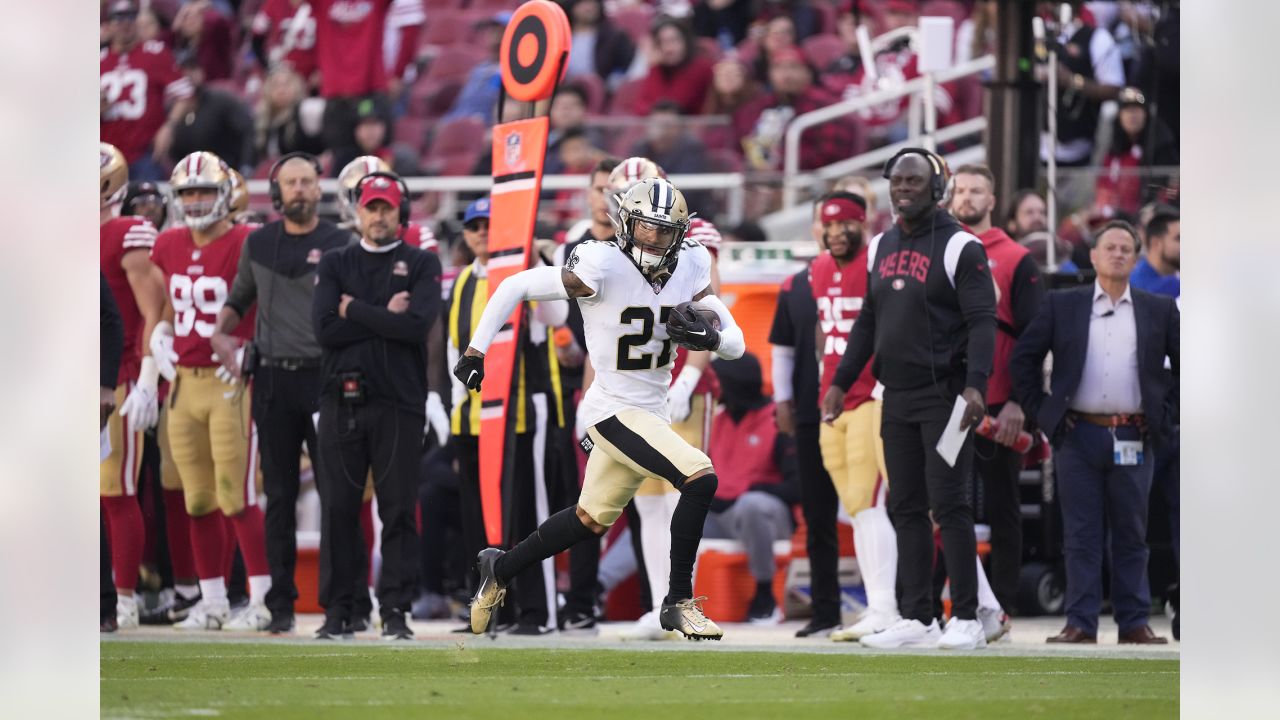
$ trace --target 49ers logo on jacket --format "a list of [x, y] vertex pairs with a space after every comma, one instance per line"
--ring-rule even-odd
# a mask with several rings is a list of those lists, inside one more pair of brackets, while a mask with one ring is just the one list
[[329, 14], [330, 18], [339, 23], [351, 24], [361, 22], [373, 11], [373, 3], [369, 0], [341, 0], [330, 7]]
[[898, 279], [893, 281], [892, 286], [895, 290], [899, 290], [906, 285], [901, 278], [911, 278], [922, 283], [926, 281], [931, 261], [927, 255], [913, 250], [899, 250], [880, 260], [877, 268], [880, 278], [884, 279], [893, 277]]

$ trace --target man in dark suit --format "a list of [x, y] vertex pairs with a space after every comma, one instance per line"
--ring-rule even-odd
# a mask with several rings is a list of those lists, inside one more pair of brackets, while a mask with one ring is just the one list
[[[1127, 223], [1114, 221], [1105, 225], [1095, 238], [1090, 254], [1098, 276], [1094, 285], [1051, 293], [1018, 341], [1011, 362], [1015, 393], [1025, 410], [1051, 438], [1056, 453], [1058, 485], [1063, 517], [1067, 577], [1066, 626], [1050, 643], [1095, 643], [1101, 602], [1104, 525], [1109, 532], [1112, 573], [1111, 592], [1120, 643], [1161, 644], [1168, 640], [1154, 635], [1147, 622], [1150, 603], [1147, 570], [1146, 524], [1155, 450], [1172, 437], [1178, 427], [1179, 313], [1172, 299], [1130, 288], [1128, 278], [1139, 256], [1138, 233]], [[1043, 392], [1042, 363], [1050, 350], [1054, 355], [1050, 393]], [[1169, 357], [1172, 371], [1163, 365]]]

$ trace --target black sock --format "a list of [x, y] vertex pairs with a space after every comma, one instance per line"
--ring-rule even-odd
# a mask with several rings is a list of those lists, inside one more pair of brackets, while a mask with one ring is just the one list
[[669, 591], [664, 604], [692, 598], [692, 573], [707, 514], [719, 481], [715, 474], [709, 474], [692, 481], [687, 481], [681, 489], [681, 495], [671, 521], [671, 539]]
[[501, 582], [507, 583], [523, 570], [531, 565], [556, 554], [587, 538], [596, 537], [594, 533], [581, 522], [576, 513], [576, 506], [570, 506], [553, 515], [540, 525], [538, 529], [497, 560], [494, 567], [496, 575]]
[[757, 581], [756, 597], [772, 596], [772, 581]]

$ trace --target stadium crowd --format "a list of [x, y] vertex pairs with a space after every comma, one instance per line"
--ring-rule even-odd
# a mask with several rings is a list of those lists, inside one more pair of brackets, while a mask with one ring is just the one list
[[[104, 631], [145, 622], [290, 633], [298, 590], [282, 591], [294, 569], [257, 497], [273, 498], [272, 477], [256, 478], [258, 431], [244, 427], [250, 401], [227, 409], [229, 423], [203, 457], [173, 458], [171, 421], [181, 384], [155, 380], [156, 328], [191, 316], [210, 327], [250, 261], [242, 257], [264, 227], [291, 237], [316, 231], [312, 218], [288, 214], [297, 202], [318, 214], [320, 176], [339, 178], [337, 234], [361, 236], [364, 181], [383, 172], [405, 177], [490, 174], [489, 132], [498, 118], [498, 45], [516, 2], [508, 0], [109, 0], [101, 4], [101, 140], [119, 151], [103, 153], [103, 268], [125, 320], [123, 359], [109, 404], [130, 412], [113, 416], [104, 471]], [[998, 290], [996, 355], [985, 404], [998, 429], [977, 440], [970, 513], [991, 530], [988, 565], [979, 560], [978, 611], [985, 641], [1003, 636], [1018, 612], [1034, 612], [1019, 586], [1024, 555], [1019, 473], [1058, 456], [1068, 624], [1056, 643], [1096, 639], [1104, 554], [1122, 641], [1150, 643], [1146, 495], [1153, 485], [1167, 516], [1176, 564], [1178, 542], [1177, 317], [1173, 311], [1170, 356], [1136, 358], [1129, 405], [1063, 406], [1051, 426], [1037, 416], [1043, 352], [1057, 348], [1044, 291], [1051, 275], [1097, 269], [1096, 317], [1110, 318], [1125, 301], [1147, 323], [1144, 291], [1179, 298], [1177, 17], [1149, 2], [1073, 2], [1074, 19], [1054, 31], [1060, 45], [1058, 228], [1049, 228], [1044, 194], [1032, 187], [998, 199], [990, 171], [978, 164], [955, 167], [940, 203], [983, 242]], [[564, 264], [583, 240], [613, 238], [609, 195], [660, 173], [738, 172], [777, 188], [786, 126], [798, 115], [917, 77], [917, 56], [908, 37], [879, 49], [869, 72], [859, 41], [915, 26], [922, 15], [954, 18], [956, 63], [994, 52], [997, 4], [991, 0], [561, 0], [574, 32], [566, 80], [551, 104], [546, 173], [583, 175], [582, 190], [544, 191], [536, 250], [546, 264]], [[780, 205], [776, 191], [754, 205], [723, 241], [813, 240], [821, 259], [782, 284], [769, 342], [734, 362], [681, 351], [667, 408], [680, 433], [725, 468], [705, 536], [739, 541], [754, 586], [737, 619], [769, 624], [784, 617], [785, 598], [775, 591], [773, 541], [791, 539], [814, 566], [806, 634], [854, 641], [898, 628], [893, 501], [885, 498], [883, 461], [876, 465], [880, 399], [870, 372], [846, 395], [839, 442], [819, 413], [865, 290], [841, 285], [845, 264], [866, 262], [867, 242], [894, 221], [865, 178], [850, 176], [813, 200], [812, 238], [767, 237], [753, 221]], [[383, 200], [405, 215], [406, 243], [438, 256], [443, 271], [442, 308], [427, 319], [425, 411], [412, 553], [399, 546], [397, 578], [417, 574], [412, 607], [392, 607], [375, 590], [374, 462], [361, 508], [355, 601], [328, 637], [373, 626], [375, 602], [396, 637], [404, 618], [465, 618], [476, 581], [471, 558], [487, 544], [478, 507], [478, 399], [441, 375], [464, 349], [487, 297], [489, 198], [475, 196], [460, 217], [438, 217], [431, 197], [416, 202], [398, 189]], [[633, 638], [667, 638], [654, 613], [664, 590], [670, 508], [659, 481], [640, 493], [604, 546], [574, 550], [566, 573], [552, 565], [522, 574], [496, 628], [520, 633], [591, 632], [606, 615], [606, 595], [634, 573]], [[573, 406], [593, 377], [575, 304], [538, 310], [520, 371], [519, 464], [507, 521], [515, 538], [576, 499], [583, 473]], [[799, 168], [809, 171], [908, 138], [906, 99], [816, 126], [800, 146]], [[182, 261], [171, 234], [191, 228], [196, 263], [211, 227], [236, 238], [225, 287], [174, 289]], [[239, 340], [195, 362], [184, 353], [176, 368], [193, 399], [200, 382], [235, 404], [246, 385], [225, 356], [254, 338], [253, 310], [238, 306]], [[1111, 479], [1124, 470], [1086, 452], [1117, 440], [1117, 430], [1160, 442], [1137, 454], [1133, 494], [1070, 493], [1071, 475]], [[850, 522], [863, 573], [867, 611], [851, 619], [836, 575], [838, 510]], [[940, 128], [983, 114], [983, 80], [972, 77], [938, 85], [935, 99]], [[241, 497], [225, 497], [218, 446], [241, 441]], [[243, 178], [269, 179], [280, 220], [271, 224], [249, 196]], [[179, 466], [218, 466], [218, 488], [196, 498]], [[292, 477], [291, 505], [314, 479], [312, 435]], [[715, 192], [687, 191], [684, 197], [703, 219], [725, 216]], [[719, 257], [722, 231], [696, 218], [688, 234]], [[1103, 398], [1091, 346], [1074, 381]], [[319, 362], [315, 337], [275, 360]], [[943, 617], [945, 569], [939, 544], [934, 616]], [[857, 432], [867, 434], [867, 455], [838, 457]], [[218, 582], [227, 585], [226, 613], [209, 605]], [[860, 238], [843, 257], [832, 244], [841, 233]], [[870, 461], [870, 487], [851, 476]], [[199, 228], [200, 210], [227, 216]], [[1093, 321], [1074, 332], [1097, 342]], [[1025, 427], [1034, 448], [1014, 450]], [[1048, 267], [1049, 242], [1055, 242], [1059, 267]], [[140, 384], [152, 394], [129, 401]]]

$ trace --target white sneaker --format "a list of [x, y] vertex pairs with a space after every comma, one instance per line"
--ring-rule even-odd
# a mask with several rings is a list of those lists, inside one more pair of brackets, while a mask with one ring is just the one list
[[228, 600], [212, 600], [202, 599], [190, 611], [186, 619], [174, 625], [177, 630], [220, 630], [230, 621], [230, 608]]
[[246, 631], [257, 632], [267, 630], [272, 618], [270, 611], [262, 604], [250, 604], [244, 608], [226, 623], [223, 629], [233, 631]]
[[948, 623], [945, 631], [937, 643], [938, 649], [955, 650], [969, 650], [986, 648], [986, 641], [982, 622], [976, 619], [972, 620], [965, 620], [953, 617]]
[[619, 638], [625, 641], [658, 641], [676, 639], [679, 633], [661, 628], [658, 610], [651, 610], [645, 614], [631, 625], [620, 631]]
[[980, 607], [977, 611], [977, 618], [982, 624], [985, 640], [988, 643], [996, 642], [1007, 635], [1011, 629], [1011, 622], [1008, 614], [999, 608], [986, 608]]
[[119, 629], [133, 629], [139, 627], [139, 610], [136, 596], [130, 596], [118, 595], [117, 606], [117, 623]]
[[884, 631], [893, 625], [901, 619], [899, 615], [886, 613], [881, 611], [868, 610], [857, 622], [847, 627], [841, 628], [833, 632], [830, 636], [831, 640], [839, 642], [846, 642], [857, 641], [865, 636]]
[[927, 626], [917, 620], [909, 619], [900, 619], [883, 631], [864, 636], [859, 640], [863, 646], [879, 649], [892, 649], [906, 647], [935, 647], [942, 634], [935, 619]]

